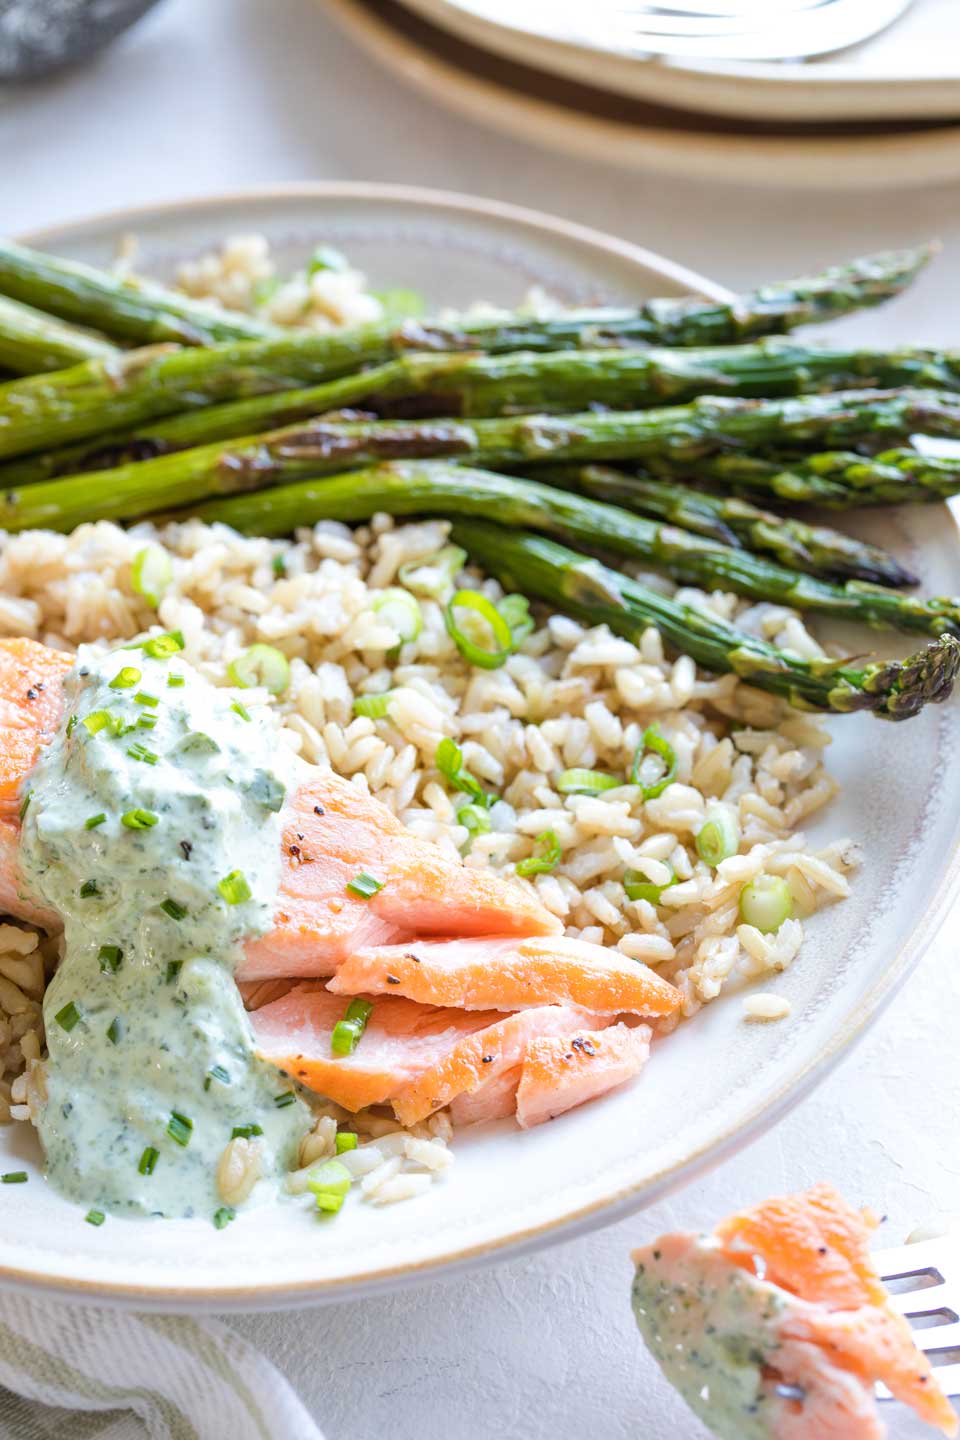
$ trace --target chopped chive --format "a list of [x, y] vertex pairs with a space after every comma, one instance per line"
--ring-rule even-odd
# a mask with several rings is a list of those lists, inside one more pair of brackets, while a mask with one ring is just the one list
[[109, 1040], [114, 1045], [118, 1044], [123, 1035], [124, 1031], [123, 1024], [119, 1017], [114, 1017], [106, 1033]]
[[159, 760], [160, 756], [138, 743], [128, 747], [127, 753], [130, 757], [147, 764], [156, 765]]
[[65, 1032], [70, 1032], [81, 1019], [81, 1012], [75, 1002], [71, 1001], [59, 1010], [54, 1017], [57, 1022]]
[[536, 837], [535, 846], [539, 848], [540, 853], [525, 858], [516, 865], [517, 876], [526, 877], [543, 873], [551, 873], [560, 862], [562, 851], [558, 838], [553, 830], [546, 830]]
[[110, 944], [100, 945], [99, 954], [99, 961], [101, 973], [116, 973], [120, 968], [123, 957], [123, 951], [120, 947]]
[[165, 974], [165, 983], [169, 984], [176, 983], [179, 977], [184, 961], [168, 961]]
[[231, 710], [239, 716], [243, 721], [250, 722], [252, 718], [248, 710], [239, 701], [235, 701], [230, 705]]
[[242, 1138], [251, 1138], [262, 1135], [263, 1131], [261, 1126], [254, 1122], [252, 1122], [233, 1127], [231, 1134], [231, 1139]]
[[31, 792], [27, 792], [22, 801], [19, 810], [19, 820], [22, 822], [26, 814], [31, 802], [32, 796]]
[[236, 1218], [236, 1211], [234, 1207], [230, 1206], [221, 1206], [214, 1212], [213, 1219], [213, 1223], [216, 1229], [221, 1230]]
[[[659, 797], [668, 786], [675, 781], [678, 768], [678, 758], [674, 749], [662, 735], [657, 724], [646, 729], [634, 757], [631, 773], [632, 783], [640, 785], [643, 799], [648, 800]], [[648, 756], [661, 763], [656, 773], [651, 773]], [[645, 776], [650, 776], [649, 783], [645, 783]]]
[[140, 669], [130, 666], [125, 666], [119, 670], [115, 677], [109, 683], [109, 688], [116, 689], [132, 689], [139, 683], [142, 677]]
[[171, 673], [167, 678], [166, 684], [168, 688], [182, 688], [185, 684], [185, 677], [175, 673]]
[[141, 808], [137, 808], [122, 814], [121, 823], [124, 827], [134, 830], [142, 830], [151, 828], [157, 825], [160, 817], [154, 812]]
[[287, 573], [286, 562], [283, 555], [280, 554], [273, 556], [271, 564], [273, 573], [277, 578], [285, 578]]
[[104, 730], [108, 729], [114, 733], [118, 733], [118, 721], [109, 711], [101, 709], [90, 713], [82, 719], [81, 723], [90, 735], [94, 736]]
[[160, 908], [171, 918], [177, 921], [184, 919], [188, 913], [187, 907], [168, 897], [160, 904]]
[[159, 697], [154, 696], [145, 691], [139, 690], [133, 697], [135, 703], [147, 707], [156, 707], [159, 703]]
[[154, 1147], [148, 1146], [143, 1151], [138, 1164], [138, 1170], [141, 1175], [153, 1175], [159, 1156], [159, 1151]]
[[106, 1217], [103, 1211], [92, 1209], [85, 1215], [85, 1222], [95, 1227], [99, 1227], [103, 1225]]
[[28, 1175], [26, 1171], [18, 1171], [14, 1172], [8, 1172], [0, 1175], [0, 1183], [5, 1184], [15, 1184], [26, 1183], [28, 1179]]
[[217, 1064], [209, 1070], [204, 1080], [204, 1090], [209, 1091], [212, 1081], [216, 1080], [220, 1083], [228, 1086], [231, 1082], [230, 1075], [223, 1066]]
[[167, 659], [172, 655], [185, 648], [185, 641], [181, 631], [173, 631], [153, 637], [142, 644], [143, 652], [152, 658], [162, 660]]
[[253, 896], [249, 884], [241, 871], [235, 870], [218, 882], [217, 890], [228, 905], [242, 904]]
[[90, 830], [94, 829], [106, 821], [106, 814], [102, 812], [98, 814], [88, 817], [84, 823], [85, 829]]
[[347, 891], [363, 899], [371, 898], [384, 888], [384, 883], [365, 872], [359, 872], [346, 886]]
[[167, 1127], [167, 1133], [179, 1146], [186, 1147], [189, 1143], [193, 1128], [193, 1120], [178, 1112], [172, 1112]]
[[296, 1094], [292, 1091], [286, 1091], [279, 1094], [274, 1097], [274, 1103], [277, 1108], [285, 1108], [295, 1103], [296, 1099]]
[[71, 736], [78, 722], [79, 718], [76, 714], [72, 714], [67, 721], [66, 732], [67, 737]]
[[345, 1131], [337, 1133], [335, 1140], [335, 1150], [338, 1155], [347, 1151], [353, 1150], [358, 1147], [358, 1135], [353, 1132]]
[[97, 880], [90, 879], [83, 882], [80, 887], [79, 892], [80, 898], [90, 898], [99, 896], [100, 892]]

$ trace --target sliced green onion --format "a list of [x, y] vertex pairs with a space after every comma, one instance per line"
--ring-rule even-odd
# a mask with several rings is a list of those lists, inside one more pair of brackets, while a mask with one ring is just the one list
[[[510, 625], [494, 604], [479, 591], [466, 589], [455, 592], [445, 608], [445, 621], [447, 630], [462, 656], [472, 665], [486, 669], [496, 669], [503, 665], [515, 649], [514, 635]], [[467, 610], [480, 617], [487, 625], [493, 643], [492, 647], [484, 647], [466, 634], [457, 622], [456, 613], [458, 609]]]
[[352, 1177], [349, 1170], [338, 1160], [328, 1160], [309, 1174], [307, 1181], [308, 1188], [315, 1197], [317, 1208], [328, 1213], [336, 1213], [341, 1207], [352, 1183]]
[[150, 638], [139, 646], [150, 657], [160, 660], [164, 660], [176, 653], [185, 649], [185, 640], [182, 632], [178, 630], [164, 633]]
[[[634, 757], [631, 773], [632, 782], [640, 786], [644, 801], [656, 798], [676, 779], [678, 760], [675, 750], [663, 737], [657, 725], [652, 725], [646, 729]], [[662, 764], [662, 769], [657, 763], [658, 759]]]
[[359, 872], [346, 886], [346, 890], [362, 899], [369, 899], [383, 889], [385, 882], [380, 881], [366, 872]]
[[374, 719], [380, 719], [386, 717], [390, 702], [394, 694], [393, 690], [381, 693], [364, 695], [356, 697], [353, 703], [353, 715]]
[[348, 261], [339, 249], [328, 246], [319, 246], [314, 249], [307, 265], [307, 275], [310, 276], [323, 271], [343, 272], [351, 268]]
[[261, 1126], [255, 1122], [251, 1122], [233, 1127], [231, 1134], [231, 1139], [242, 1138], [251, 1138], [263, 1135], [263, 1131]]
[[281, 554], [277, 554], [272, 558], [271, 565], [272, 571], [275, 577], [280, 578], [285, 578], [287, 574], [287, 569], [285, 557]]
[[471, 838], [491, 831], [492, 827], [490, 819], [486, 809], [483, 805], [472, 803], [459, 807], [456, 813], [457, 822], [466, 828]]
[[54, 1018], [64, 1031], [70, 1032], [82, 1018], [80, 1009], [74, 1001], [69, 1002], [57, 1012]]
[[358, 1145], [358, 1137], [356, 1133], [347, 1131], [337, 1132], [335, 1139], [335, 1146], [336, 1154], [341, 1154], [345, 1152], [357, 1149]]
[[251, 286], [251, 299], [256, 307], [265, 307], [273, 298], [281, 287], [283, 282], [276, 276], [261, 276]]
[[338, 1056], [346, 1056], [354, 1052], [363, 1034], [373, 1008], [372, 1002], [363, 1000], [354, 1000], [349, 1003], [343, 1019], [335, 1024], [331, 1037], [331, 1052]]
[[29, 791], [24, 795], [19, 808], [19, 821], [23, 821], [31, 803], [32, 795]]
[[141, 690], [136, 693], [133, 698], [135, 703], [147, 707], [156, 707], [159, 703], [159, 698]]
[[218, 882], [217, 890], [228, 905], [235, 905], [243, 903], [252, 898], [252, 892], [248, 882], [242, 872], [238, 870], [234, 870]]
[[222, 1066], [217, 1064], [208, 1071], [204, 1081], [204, 1090], [208, 1091], [213, 1081], [216, 1080], [220, 1083], [228, 1086], [231, 1082], [229, 1072]]
[[272, 695], [279, 696], [287, 691], [290, 681], [290, 665], [285, 655], [275, 647], [260, 642], [251, 646], [228, 666], [227, 674], [232, 683], [241, 688], [251, 688], [262, 686]]
[[87, 715], [80, 722], [90, 735], [94, 736], [104, 730], [108, 730], [117, 735], [121, 722], [107, 710], [97, 710]]
[[379, 301], [384, 313], [383, 318], [389, 322], [400, 323], [408, 319], [421, 318], [426, 312], [426, 302], [422, 294], [414, 290], [403, 287], [396, 287], [385, 290], [371, 292], [374, 298]]
[[444, 737], [438, 745], [434, 760], [435, 766], [451, 785], [455, 789], [470, 796], [476, 805], [486, 808], [493, 802], [493, 797], [489, 797], [475, 777], [463, 768], [463, 756], [460, 747], [449, 737]]
[[655, 905], [660, 904], [660, 898], [664, 890], [676, 882], [676, 877], [672, 866], [668, 865], [670, 872], [670, 878], [664, 885], [657, 885], [652, 882], [640, 871], [629, 869], [625, 872], [623, 882], [625, 893], [629, 901], [638, 901], [643, 900]]
[[106, 814], [102, 812], [98, 814], [88, 817], [84, 823], [85, 829], [90, 830], [95, 829], [106, 821]]
[[131, 566], [131, 582], [133, 590], [155, 609], [172, 581], [173, 573], [171, 561], [166, 551], [156, 544], [150, 544], [136, 554]]
[[127, 748], [127, 754], [132, 758], [140, 762], [152, 765], [156, 765], [159, 761], [159, 755], [138, 742]]
[[154, 827], [159, 821], [159, 816], [154, 812], [138, 808], [124, 813], [121, 817], [121, 825], [134, 830], [142, 830]]
[[166, 683], [168, 688], [182, 688], [185, 684], [185, 676], [175, 673], [168, 675]]
[[[165, 974], [165, 983], [170, 984], [176, 983], [179, 977], [184, 962], [180, 960], [168, 962]], [[179, 916], [175, 918], [183, 918]]]
[[276, 1108], [286, 1108], [296, 1102], [296, 1095], [294, 1091], [285, 1091], [274, 1096], [274, 1103]]
[[535, 629], [535, 622], [529, 612], [529, 602], [526, 597], [520, 594], [509, 594], [500, 601], [498, 608], [501, 615], [510, 627], [515, 648]]
[[79, 896], [84, 899], [89, 898], [98, 897], [100, 894], [98, 883], [94, 878], [83, 882], [79, 889]]
[[123, 950], [118, 946], [110, 944], [100, 945], [98, 957], [101, 973], [117, 973], [123, 960]]
[[411, 642], [417, 638], [423, 629], [423, 617], [419, 603], [408, 590], [392, 587], [385, 590], [371, 602], [371, 608], [381, 621], [396, 633], [401, 644]]
[[252, 718], [248, 710], [239, 701], [235, 701], [231, 704], [230, 709], [246, 722], [250, 722]]
[[151, 730], [155, 728], [157, 724], [157, 716], [152, 714], [144, 714], [139, 717], [136, 723], [136, 729], [141, 730]]
[[189, 1144], [193, 1128], [193, 1120], [178, 1112], [172, 1112], [167, 1127], [167, 1134], [180, 1146], [185, 1147]]
[[562, 851], [559, 841], [554, 831], [547, 830], [536, 837], [535, 846], [540, 847], [541, 853], [532, 855], [519, 862], [516, 867], [517, 875], [525, 878], [539, 873], [551, 873], [560, 862]]
[[137, 667], [126, 666], [121, 668], [109, 683], [109, 688], [116, 689], [131, 689], [138, 685], [142, 677], [141, 671]]
[[257, 770], [250, 784], [246, 788], [246, 793], [257, 803], [269, 811], [275, 813], [282, 808], [286, 794], [285, 787], [276, 776], [267, 771]]
[[70, 738], [80, 718], [75, 714], [71, 714], [67, 721], [66, 730], [66, 736]]
[[123, 1035], [124, 1031], [123, 1023], [119, 1017], [114, 1017], [106, 1032], [108, 1040], [114, 1045], [118, 1044]]
[[[160, 908], [171, 918], [177, 921], [184, 919], [188, 913], [187, 907], [169, 897], [160, 903]], [[181, 962], [170, 962], [173, 963], [183, 963]]]
[[764, 933], [774, 933], [791, 916], [793, 905], [792, 895], [783, 877], [761, 874], [742, 888], [739, 901], [739, 911], [743, 921]]
[[154, 1147], [148, 1146], [143, 1151], [138, 1164], [138, 1170], [141, 1175], [149, 1176], [153, 1174], [159, 1159], [159, 1151]]
[[236, 1211], [234, 1207], [230, 1206], [221, 1206], [213, 1213], [213, 1223], [216, 1229], [221, 1230], [223, 1229], [236, 1218]]
[[738, 853], [740, 842], [740, 832], [738, 823], [728, 806], [719, 805], [708, 808], [705, 822], [696, 835], [695, 842], [698, 855], [708, 865], [715, 867], [724, 860]]
[[467, 560], [467, 552], [452, 543], [430, 555], [405, 562], [399, 569], [398, 576], [401, 585], [414, 592], [438, 599], [450, 588], [456, 576], [463, 568]]
[[85, 1222], [95, 1227], [99, 1227], [103, 1225], [106, 1217], [103, 1211], [92, 1209], [87, 1212], [85, 1218]]
[[28, 1180], [28, 1175], [26, 1171], [19, 1171], [15, 1172], [6, 1172], [0, 1176], [0, 1183], [5, 1184], [15, 1184], [26, 1183]]
[[582, 768], [574, 768], [563, 771], [557, 778], [555, 787], [560, 794], [581, 794], [595, 796], [623, 785], [624, 781], [608, 773]]

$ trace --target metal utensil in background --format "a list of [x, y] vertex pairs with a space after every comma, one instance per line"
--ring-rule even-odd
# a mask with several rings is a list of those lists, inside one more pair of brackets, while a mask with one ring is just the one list
[[108, 44], [156, 4], [158, 0], [0, 0], [0, 79], [34, 78], [86, 59]]
[[[916, 1343], [927, 1355], [945, 1392], [953, 1399], [960, 1395], [960, 1235], [955, 1230], [946, 1236], [873, 1253], [871, 1257], [891, 1295], [891, 1304], [912, 1326]], [[892, 1399], [886, 1386], [877, 1386], [880, 1399]]]

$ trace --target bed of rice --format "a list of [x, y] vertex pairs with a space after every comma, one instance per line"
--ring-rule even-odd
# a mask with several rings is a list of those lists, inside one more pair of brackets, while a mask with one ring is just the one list
[[[799, 829], [837, 790], [822, 760], [831, 737], [821, 722], [727, 676], [703, 675], [688, 656], [668, 660], [654, 628], [636, 644], [541, 610], [534, 630], [499, 670], [472, 669], [461, 656], [443, 623], [443, 595], [419, 597], [424, 628], [397, 652], [398, 634], [373, 607], [379, 592], [397, 583], [401, 564], [433, 555], [448, 539], [443, 521], [398, 524], [384, 514], [358, 530], [328, 521], [282, 542], [246, 537], [195, 522], [123, 530], [109, 523], [81, 526], [69, 537], [42, 532], [0, 537], [0, 634], [30, 636], [58, 648], [127, 639], [153, 625], [184, 632], [187, 659], [216, 684], [226, 683], [226, 668], [251, 642], [279, 647], [291, 660], [290, 690], [278, 700], [252, 689], [244, 702], [269, 707], [281, 740], [309, 761], [329, 765], [386, 804], [411, 830], [472, 864], [511, 873], [549, 829], [563, 850], [555, 871], [526, 880], [572, 935], [605, 944], [657, 969], [681, 988], [686, 1017], [729, 985], [775, 975], [797, 959], [807, 916], [847, 894], [856, 849], [845, 839], [814, 852]], [[28, 1117], [28, 1070], [43, 1046], [40, 1000], [56, 947], [17, 925], [0, 925], [0, 1120]], [[417, 1135], [390, 1139], [362, 1182], [368, 1195], [406, 1198], [443, 1167], [434, 1153], [416, 1149], [448, 1138], [443, 1116]], [[805, 655], [822, 653], [793, 611], [684, 588], [678, 596]], [[456, 815], [464, 802], [435, 767], [436, 747], [445, 736], [461, 745], [465, 767], [497, 798], [489, 813], [491, 831], [472, 837]], [[761, 873], [783, 876], [794, 899], [794, 916], [770, 936], [739, 922], [738, 901], [743, 884]], [[677, 754], [677, 779], [658, 797], [647, 801], [627, 777], [644, 728], [655, 720]], [[740, 825], [741, 852], [712, 869], [699, 859], [693, 840], [709, 805], [726, 804]], [[163, 544], [172, 559], [173, 579], [156, 612], [133, 592], [130, 563], [148, 540]], [[560, 794], [557, 773], [572, 766], [624, 775], [624, 784], [599, 796]], [[781, 997], [750, 989], [744, 1000], [746, 1019], [774, 1020], [789, 1013]], [[658, 906], [626, 897], [624, 872], [639, 871], [656, 886], [664, 883], [674, 875]], [[307, 1165], [331, 1150], [327, 1111], [299, 1157]], [[392, 697], [382, 720], [353, 715], [356, 698], [389, 691]], [[498, 584], [471, 569], [449, 583], [481, 589], [494, 601], [502, 595]], [[366, 1135], [396, 1126], [374, 1114], [360, 1124]], [[191, 293], [217, 294], [212, 267]], [[646, 582], [673, 593], [662, 577], [643, 576]]]

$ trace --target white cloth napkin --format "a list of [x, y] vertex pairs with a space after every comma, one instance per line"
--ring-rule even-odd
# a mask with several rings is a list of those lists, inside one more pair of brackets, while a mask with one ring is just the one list
[[320, 1432], [280, 1372], [241, 1337], [216, 1320], [75, 1307], [6, 1291], [0, 1295], [0, 1440], [190, 1440], [324, 1440]]

